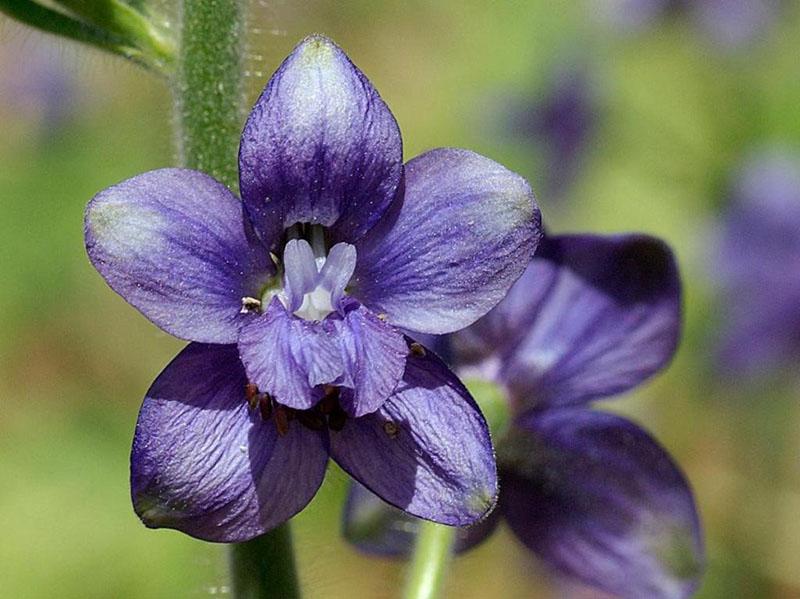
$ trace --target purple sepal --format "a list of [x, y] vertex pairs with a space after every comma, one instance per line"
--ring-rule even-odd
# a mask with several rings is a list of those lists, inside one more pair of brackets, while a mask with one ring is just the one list
[[[414, 517], [387, 503], [357, 482], [353, 482], [350, 487], [343, 514], [342, 531], [344, 538], [358, 550], [368, 554], [390, 557], [406, 557], [410, 555], [422, 520]], [[458, 528], [454, 548], [455, 553], [463, 553], [483, 542], [494, 530], [499, 522], [500, 511], [495, 509], [486, 518], [471, 526]]]
[[660, 370], [670, 360], [676, 349], [681, 329], [681, 292], [677, 268], [671, 251], [661, 240], [644, 235], [630, 234], [613, 236], [565, 235], [545, 239], [526, 272], [509, 293], [505, 301], [472, 328], [455, 336], [453, 345], [467, 361], [496, 359], [497, 378], [510, 389], [516, 410], [581, 404], [629, 390]]
[[437, 149], [413, 159], [406, 165], [405, 190], [378, 225], [356, 244], [358, 257], [352, 294], [376, 313], [385, 313], [390, 323], [407, 330], [425, 333], [447, 333], [469, 325], [499, 302], [522, 272], [533, 254], [541, 235], [540, 214], [528, 184], [522, 178], [489, 159], [465, 150]]
[[114, 290], [162, 329], [178, 337], [194, 341], [218, 343], [235, 343], [239, 328], [250, 316], [241, 312], [243, 297], [258, 297], [261, 289], [275, 272], [265, 250], [246, 229], [240, 201], [223, 185], [207, 175], [192, 170], [168, 168], [144, 173], [102, 191], [88, 204], [85, 214], [85, 242], [90, 261]]
[[330, 432], [331, 457], [354, 478], [387, 502], [416, 516], [449, 525], [462, 526], [473, 524], [485, 516], [495, 503], [497, 491], [496, 467], [487, 425], [475, 403], [465, 388], [440, 360], [431, 353], [415, 352], [408, 357], [404, 377], [393, 394], [376, 412], [355, 420], [348, 420], [341, 432]]
[[355, 241], [377, 222], [393, 199], [402, 177], [402, 143], [399, 128], [392, 114], [366, 77], [334, 42], [316, 34], [303, 40], [286, 59], [270, 80], [252, 110], [242, 134], [239, 156], [240, 188], [245, 205], [264, 243], [275, 250], [285, 227], [298, 222], [317, 224], [329, 227], [333, 241]]
[[262, 421], [257, 410], [251, 412], [245, 399], [246, 378], [234, 345], [189, 344], [162, 372], [147, 393], [137, 423], [131, 458], [131, 491], [135, 510], [146, 525], [153, 528], [174, 528], [203, 540], [219, 542], [241, 542], [263, 533], [280, 524], [301, 510], [315, 494], [323, 479], [327, 462], [327, 448], [324, 434], [307, 429], [295, 421], [290, 422], [288, 432], [280, 437], [273, 422]]
[[524, 544], [558, 572], [624, 598], [678, 599], [690, 596], [698, 585], [704, 566], [704, 553], [697, 511], [688, 483], [668, 454], [643, 430], [628, 420], [609, 414], [583, 409], [555, 409], [532, 415], [521, 421], [498, 453], [502, 484], [500, 509], [514, 532]]

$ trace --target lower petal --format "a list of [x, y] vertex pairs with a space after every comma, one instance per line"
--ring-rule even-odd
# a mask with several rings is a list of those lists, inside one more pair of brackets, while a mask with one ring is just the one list
[[345, 380], [341, 384], [346, 387], [341, 395], [342, 408], [352, 416], [359, 417], [377, 410], [388, 398], [403, 376], [409, 351], [408, 346], [402, 334], [364, 307], [353, 302], [346, 310], [343, 319], [335, 321], [344, 363]]
[[330, 327], [324, 327], [323, 323], [305, 320], [294, 316], [287, 311], [278, 298], [273, 298], [265, 313], [252, 321], [242, 329], [239, 339], [239, 352], [247, 373], [248, 380], [281, 404], [297, 409], [310, 409], [322, 398], [321, 385], [333, 383], [342, 377], [344, 367], [336, 332]]
[[507, 441], [497, 448], [502, 481], [501, 509], [512, 529], [524, 544], [558, 572], [624, 598], [666, 599], [688, 597], [698, 585], [703, 568], [702, 536], [696, 507], [687, 481], [666, 452], [643, 430], [628, 420], [610, 414], [581, 409], [557, 409], [529, 416], [519, 423]]
[[136, 428], [131, 459], [131, 486], [135, 510], [146, 525], [153, 528], [174, 528], [200, 539], [218, 542], [241, 542], [261, 534], [285, 521], [298, 512], [311, 500], [323, 479], [327, 461], [326, 439], [319, 433], [309, 430], [293, 420], [286, 435], [280, 436], [272, 422], [263, 422], [257, 412], [250, 411], [245, 398], [246, 377], [234, 346], [190, 344], [162, 372], [147, 393]]
[[464, 387], [439, 359], [429, 352], [422, 356], [417, 351], [408, 357], [403, 379], [391, 397], [375, 412], [361, 418], [348, 420], [342, 431], [331, 431], [331, 456], [353, 477], [387, 502], [415, 516], [454, 526], [469, 526], [484, 517], [494, 505], [497, 492], [496, 467], [487, 425], [476, 404]]

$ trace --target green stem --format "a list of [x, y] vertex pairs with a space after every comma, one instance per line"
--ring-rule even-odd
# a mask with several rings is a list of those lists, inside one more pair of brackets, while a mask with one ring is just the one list
[[248, 542], [231, 545], [230, 552], [230, 564], [233, 594], [236, 599], [294, 599], [300, 597], [295, 571], [290, 530], [288, 523]]
[[62, 13], [29, 0], [0, 0], [0, 12], [20, 22], [37, 29], [97, 47], [105, 51], [113, 53], [133, 61], [144, 66], [150, 66], [144, 53], [129, 40], [98, 27], [82, 22]]
[[[244, 3], [240, 0], [183, 0], [181, 8], [181, 39], [176, 75], [172, 88], [177, 111], [177, 136], [181, 165], [208, 173], [235, 190], [238, 182], [237, 150], [243, 122], [242, 58], [244, 33]], [[237, 599], [293, 599], [300, 596], [295, 568], [289, 523], [247, 542], [229, 545], [233, 595]]]
[[456, 528], [446, 526], [426, 521], [421, 524], [408, 573], [405, 591], [404, 595], [405, 599], [434, 599], [440, 595], [445, 578], [447, 567], [452, 556], [456, 533]]
[[237, 149], [243, 123], [242, 100], [242, 63], [244, 31], [244, 8], [239, 0], [183, 0], [182, 5], [179, 61], [174, 89], [177, 110], [178, 144], [181, 164], [208, 173], [235, 190], [238, 184]]

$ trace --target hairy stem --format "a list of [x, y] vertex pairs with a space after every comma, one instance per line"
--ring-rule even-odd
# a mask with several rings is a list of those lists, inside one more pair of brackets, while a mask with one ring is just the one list
[[452, 556], [456, 532], [455, 528], [425, 521], [421, 524], [408, 572], [404, 595], [404, 599], [434, 599], [440, 596], [449, 562]]
[[178, 148], [182, 165], [210, 174], [236, 191], [238, 181], [236, 154], [243, 119], [242, 104], [242, 60], [245, 29], [244, 24], [244, 5], [240, 0], [183, 0], [182, 5], [179, 62], [173, 91], [176, 101], [178, 132]]
[[[181, 40], [173, 92], [177, 113], [177, 138], [181, 165], [208, 173], [235, 190], [238, 183], [237, 149], [243, 122], [242, 59], [245, 28], [244, 3], [239, 0], [183, 0], [181, 8]], [[247, 542], [230, 545], [230, 561], [233, 595], [236, 599], [293, 599], [300, 596], [295, 568], [289, 523]]]

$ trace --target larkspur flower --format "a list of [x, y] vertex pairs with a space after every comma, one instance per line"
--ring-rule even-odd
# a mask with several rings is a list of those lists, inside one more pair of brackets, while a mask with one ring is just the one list
[[718, 342], [717, 358], [719, 370], [725, 377], [740, 380], [774, 372], [794, 362], [800, 354], [800, 213], [800, 153], [782, 149], [770, 149], [755, 153], [746, 160], [733, 185], [729, 205], [723, 217], [714, 269], [720, 283], [721, 317], [721, 333]]
[[132, 496], [136, 511], [149, 527], [171, 527], [210, 541], [243, 541], [280, 524], [306, 506], [321, 484], [329, 457], [386, 501], [417, 516], [458, 526], [479, 520], [496, 502], [496, 466], [486, 423], [463, 385], [434, 354], [400, 331], [444, 333], [464, 327], [491, 309], [522, 273], [540, 238], [539, 212], [527, 182], [489, 159], [461, 149], [433, 149], [403, 165], [400, 133], [393, 116], [365, 76], [330, 39], [314, 35], [301, 42], [271, 78], [246, 121], [239, 149], [241, 201], [210, 176], [186, 169], [163, 169], [139, 175], [99, 193], [86, 208], [85, 233], [89, 258], [110, 286], [164, 331], [193, 342], [168, 365], [148, 391], [137, 424], [131, 459]]
[[776, 22], [780, 11], [781, 0], [596, 0], [602, 13], [611, 23], [623, 29], [636, 30], [652, 25], [656, 21], [672, 13], [687, 15], [715, 45], [725, 48], [734, 48], [746, 45], [754, 41]]
[[[597, 236], [571, 235], [545, 238], [529, 268], [498, 306], [469, 328], [432, 343], [463, 377], [494, 382], [511, 409], [510, 422], [496, 439], [500, 485], [498, 507], [485, 521], [460, 531], [455, 550], [465, 551], [485, 539], [503, 519], [522, 543], [559, 574], [625, 598], [669, 598], [690, 596], [699, 581], [703, 553], [700, 526], [691, 490], [676, 464], [648, 433], [626, 418], [590, 409], [590, 402], [632, 389], [665, 366], [676, 349], [680, 328], [680, 287], [676, 265], [669, 249], [660, 240], [642, 235]], [[345, 508], [344, 535], [364, 552], [404, 555], [413, 540], [415, 521], [390, 508], [363, 488], [354, 486]]]

